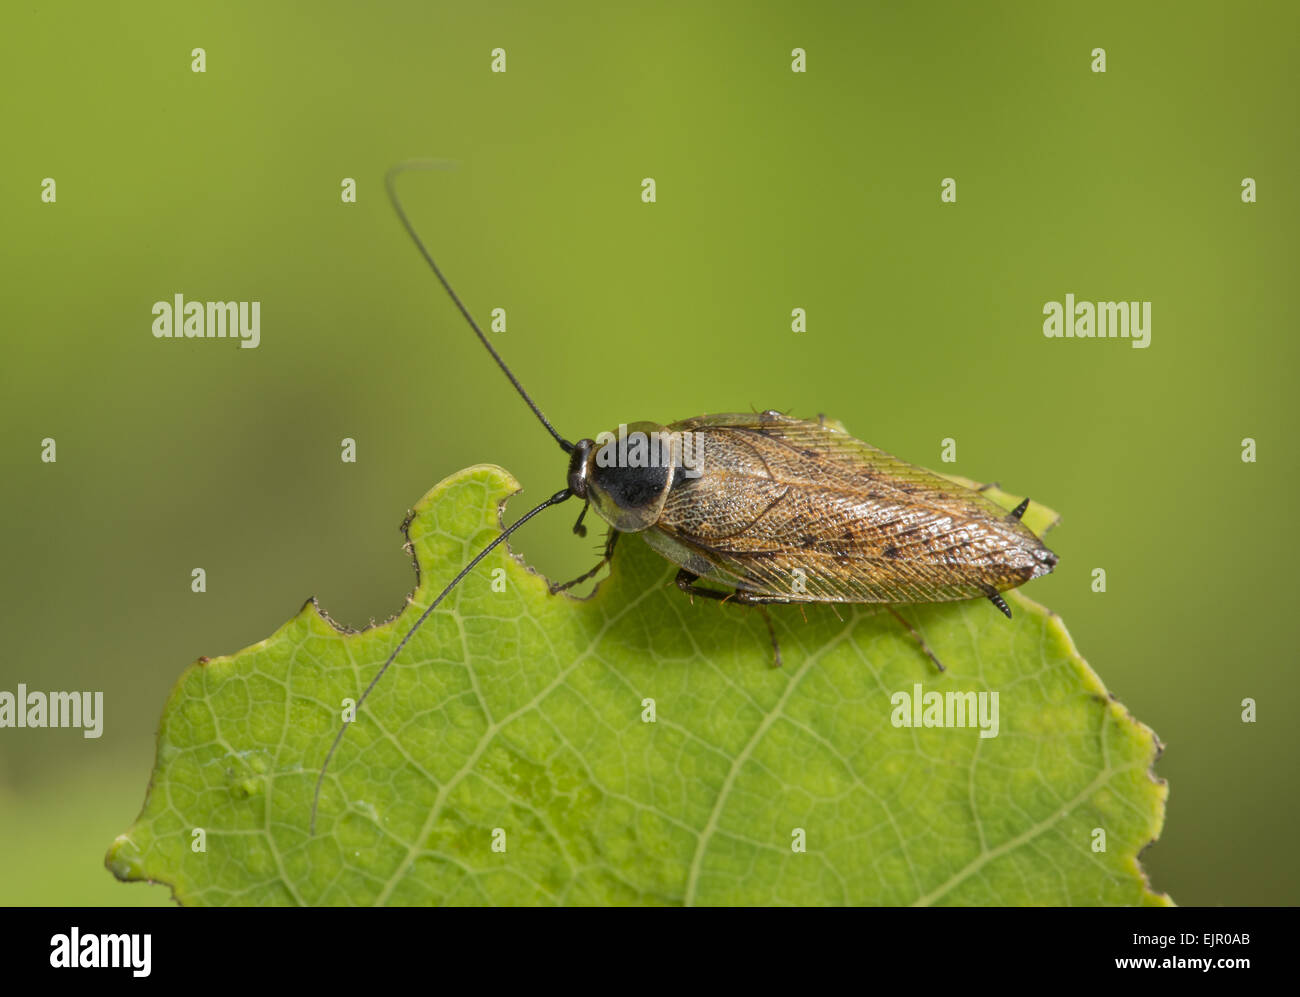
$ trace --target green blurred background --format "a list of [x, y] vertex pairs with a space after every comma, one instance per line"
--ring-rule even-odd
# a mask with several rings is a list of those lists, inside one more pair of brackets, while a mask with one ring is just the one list
[[[138, 812], [152, 767], [156, 722], [173, 681], [196, 656], [231, 653], [268, 635], [314, 594], [337, 621], [358, 625], [392, 614], [414, 582], [397, 527], [409, 506], [447, 473], [477, 462], [501, 463], [526, 485], [514, 514], [563, 485], [564, 460], [466, 330], [400, 228], [381, 191], [385, 168], [414, 155], [456, 159], [458, 170], [403, 178], [409, 212], [476, 315], [506, 307], [510, 327], [494, 339], [556, 425], [573, 439], [628, 421], [772, 407], [841, 418], [853, 433], [912, 461], [1026, 492], [1064, 513], [1052, 543], [1063, 562], [1026, 593], [1058, 611], [1106, 685], [1168, 745], [1157, 770], [1171, 785], [1165, 833], [1142, 857], [1155, 886], [1183, 904], [1291, 904], [1298, 901], [1295, 642], [1296, 224], [1296, 4], [839, 4], [383, 4], [78, 4], [7, 8], [0, 48], [4, 114], [0, 451], [4, 480], [1, 688], [103, 689], [107, 728], [99, 741], [70, 730], [0, 730], [0, 904], [167, 903], [165, 888], [118, 885], [101, 866], [105, 848]], [[262, 346], [153, 338], [151, 304], [179, 292], [195, 300], [261, 300]], [[1065, 297], [1153, 301], [1153, 345], [1043, 338], [1041, 308]], [[515, 546], [548, 574], [568, 577], [590, 566], [593, 541], [574, 540], [567, 511], [531, 525]], [[357, 178], [359, 203], [340, 203], [341, 178]], [[1259, 204], [1241, 203], [1241, 178], [1258, 180]], [[958, 440], [958, 463], [940, 464], [942, 438]], [[358, 440], [358, 463], [339, 461], [341, 438]], [[1241, 723], [1242, 698], [1258, 700], [1259, 723]], [[940, 203], [942, 178], [957, 179], [958, 203]], [[57, 438], [58, 463], [40, 462], [42, 438]], [[794, 306], [808, 309], [808, 332], [789, 331]], [[191, 568], [207, 569], [208, 592], [190, 592]], [[793, 47], [807, 49], [807, 74], [789, 71]], [[42, 178], [57, 179], [57, 204], [40, 202]], [[1259, 463], [1242, 463], [1240, 441], [1257, 439]], [[1092, 48], [1106, 48], [1107, 73], [1090, 72]], [[507, 50], [507, 73], [489, 72], [493, 48]], [[1092, 568], [1107, 569], [1108, 592], [1091, 592]], [[206, 49], [207, 73], [192, 74], [190, 50]], [[639, 198], [645, 176], [657, 179], [657, 204]]]

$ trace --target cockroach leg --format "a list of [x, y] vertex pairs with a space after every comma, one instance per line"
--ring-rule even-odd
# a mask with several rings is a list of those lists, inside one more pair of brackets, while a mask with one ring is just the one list
[[930, 648], [918, 631], [891, 605], [885, 604], [885, 608], [889, 611], [910, 634], [924, 652], [941, 672], [947, 671], [945, 667]]
[[592, 578], [606, 565], [611, 561], [615, 545], [620, 534], [616, 531], [611, 529], [607, 537], [603, 556], [596, 566], [584, 574], [565, 583], [560, 584], [550, 583], [549, 588], [550, 595], [554, 595], [567, 590]]
[[675, 578], [675, 582], [678, 588], [692, 597], [698, 596], [719, 601], [726, 601], [734, 596], [736, 592], [726, 592], [705, 588], [695, 584], [699, 580], [699, 576], [681, 567]]
[[583, 521], [589, 507], [589, 502], [583, 504], [583, 507], [571, 531], [580, 537], [585, 537], [587, 533], [587, 528], [583, 525]]
[[781, 667], [783, 662], [778, 639], [769, 615], [765, 608], [765, 604], [778, 603], [788, 603], [792, 601], [781, 597], [763, 596], [741, 590], [726, 592], [707, 588], [697, 585], [699, 576], [683, 568], [678, 571], [675, 580], [678, 587], [690, 597], [698, 596], [725, 603], [734, 599], [736, 605], [751, 606], [758, 609], [768, 630], [774, 654], [773, 667]]
[[783, 663], [778, 640], [771, 620], [766, 608], [760, 605], [755, 607], [759, 612], [766, 625], [772, 645], [774, 657], [773, 667], [781, 667]]
[[1009, 518], [1020, 520], [1028, 508], [1030, 500], [1026, 497], [1009, 515]]

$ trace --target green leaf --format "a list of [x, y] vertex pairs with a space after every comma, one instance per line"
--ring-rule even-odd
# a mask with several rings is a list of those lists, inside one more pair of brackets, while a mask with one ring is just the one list
[[[161, 718], [157, 761], [142, 814], [108, 851], [107, 865], [120, 879], [164, 881], [185, 904], [1164, 904], [1146, 882], [1136, 856], [1160, 831], [1166, 787], [1150, 773], [1160, 743], [1115, 701], [1076, 652], [1060, 619], [1013, 591], [1011, 622], [983, 602], [906, 608], [904, 614], [949, 668], [941, 675], [888, 611], [865, 606], [773, 608], [786, 666], [774, 669], [763, 619], [747, 608], [687, 598], [672, 585], [675, 569], [633, 536], [622, 540], [610, 576], [588, 600], [548, 595], [545, 580], [499, 548], [468, 576], [409, 643], [344, 738], [324, 787], [316, 836], [307, 831], [314, 783], [348, 697], [355, 699], [423, 607], [499, 529], [499, 507], [519, 486], [502, 468], [477, 465], [446, 479], [419, 503], [408, 528], [421, 573], [412, 601], [394, 621], [357, 633], [340, 632], [311, 602], [273, 636], [235, 655], [198, 662], [183, 674]], [[893, 697], [919, 686], [926, 692], [998, 692], [998, 735], [981, 738], [978, 727], [895, 727]], [[1031, 506], [1028, 521], [1040, 531], [1055, 515]]]

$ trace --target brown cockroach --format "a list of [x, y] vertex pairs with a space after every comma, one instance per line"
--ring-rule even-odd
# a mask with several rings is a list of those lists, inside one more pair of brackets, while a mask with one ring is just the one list
[[[610, 559], [622, 533], [641, 533], [650, 547], [679, 567], [675, 583], [687, 594], [760, 608], [780, 664], [779, 644], [763, 606], [786, 603], [868, 603], [884, 605], [897, 617], [941, 670], [943, 665], [893, 606], [987, 598], [1009, 618], [1012, 612], [1000, 593], [1053, 570], [1058, 558], [1021, 522], [1028, 500], [1009, 513], [979, 492], [903, 461], [855, 438], [827, 420], [805, 421], [772, 410], [748, 414], [708, 415], [664, 425], [640, 421], [572, 444], [558, 433], [518, 381], [450, 285], [407, 216], [396, 194], [395, 177], [409, 169], [440, 168], [440, 163], [401, 164], [388, 172], [387, 189], [399, 218], [458, 310], [531, 410], [568, 456], [567, 486], [524, 514], [486, 545], [439, 594], [404, 635], [354, 705], [357, 711], [410, 639], [453, 588], [491, 551], [541, 511], [575, 497], [585, 501], [573, 531], [584, 536], [583, 518], [590, 507], [611, 527], [603, 556], [594, 569], [567, 583], [550, 586], [553, 594], [593, 578]], [[318, 775], [312, 807], [312, 833], [324, 775], [352, 720], [344, 720]], [[729, 591], [701, 586], [701, 580], [728, 587]]]

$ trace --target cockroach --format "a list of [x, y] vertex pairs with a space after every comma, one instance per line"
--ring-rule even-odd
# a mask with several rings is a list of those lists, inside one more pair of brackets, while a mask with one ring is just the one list
[[[675, 582], [684, 593], [759, 608], [767, 625], [778, 665], [781, 651], [764, 606], [772, 604], [880, 603], [898, 618], [941, 671], [944, 666], [893, 606], [986, 598], [1009, 618], [1012, 613], [1001, 593], [1052, 571], [1058, 559], [1021, 521], [1029, 499], [1009, 513], [979, 492], [906, 462], [849, 435], [835, 424], [794, 418], [774, 410], [744, 414], [707, 415], [663, 425], [640, 421], [574, 444], [561, 436], [516, 378], [450, 284], [409, 219], [396, 192], [396, 177], [407, 170], [442, 168], [441, 163], [417, 162], [397, 165], [387, 173], [386, 188], [399, 219], [459, 312], [535, 416], [568, 457], [566, 486], [504, 528], [448, 584], [405, 633], [356, 702], [357, 711], [409, 641], [442, 601], [489, 553], [540, 512], [576, 497], [585, 502], [573, 530], [585, 537], [584, 516], [590, 507], [610, 526], [603, 557], [592, 570], [567, 583], [550, 585], [552, 595], [592, 578], [611, 560], [620, 535], [639, 532], [653, 549], [679, 567]], [[316, 783], [311, 818], [312, 834], [325, 773], [352, 720], [345, 720], [329, 749]], [[728, 591], [702, 586], [701, 580], [725, 586]]]

